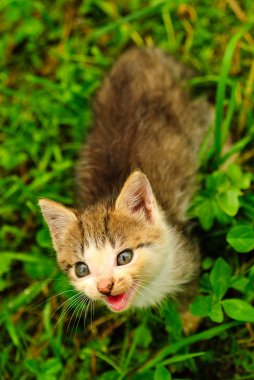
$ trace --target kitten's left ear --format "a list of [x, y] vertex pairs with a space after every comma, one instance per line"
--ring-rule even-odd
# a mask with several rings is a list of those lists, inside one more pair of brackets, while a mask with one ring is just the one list
[[54, 248], [57, 249], [61, 241], [64, 234], [68, 228], [72, 223], [77, 221], [77, 218], [74, 212], [70, 209], [66, 207], [59, 203], [46, 199], [39, 199], [39, 205], [41, 208], [42, 213], [48, 225], [52, 239]]
[[142, 172], [138, 171], [134, 171], [126, 180], [122, 189], [116, 201], [115, 208], [120, 210], [124, 210], [131, 214], [136, 214], [146, 218], [146, 219], [152, 223], [156, 221], [156, 217], [158, 214], [158, 207], [154, 196], [152, 190], [150, 183], [147, 177]]

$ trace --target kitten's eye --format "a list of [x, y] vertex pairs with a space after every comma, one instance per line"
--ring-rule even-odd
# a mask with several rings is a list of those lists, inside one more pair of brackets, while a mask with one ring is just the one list
[[130, 250], [126, 250], [118, 254], [117, 259], [117, 265], [119, 266], [128, 264], [132, 259], [133, 257], [133, 252]]
[[88, 267], [85, 263], [81, 262], [77, 262], [79, 263], [76, 263], [75, 268], [75, 273], [77, 276], [78, 277], [83, 277], [87, 276], [90, 272]]

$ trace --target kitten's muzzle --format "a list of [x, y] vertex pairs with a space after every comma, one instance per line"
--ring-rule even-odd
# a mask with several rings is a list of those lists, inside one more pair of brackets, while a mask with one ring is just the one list
[[113, 281], [103, 280], [104, 281], [100, 281], [97, 285], [97, 288], [100, 293], [106, 296], [110, 296], [111, 294], [112, 288], [113, 290], [114, 283]]

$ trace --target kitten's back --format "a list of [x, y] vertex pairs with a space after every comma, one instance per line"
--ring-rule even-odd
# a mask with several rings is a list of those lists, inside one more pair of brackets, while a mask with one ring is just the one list
[[128, 175], [133, 169], [139, 168], [146, 174], [150, 181], [157, 200], [163, 208], [169, 218], [173, 218], [180, 221], [184, 220], [184, 214], [194, 187], [194, 182], [197, 165], [197, 153], [204, 135], [213, 118], [213, 111], [210, 105], [204, 100], [191, 100], [188, 92], [182, 88], [184, 80], [191, 77], [192, 73], [182, 65], [164, 54], [159, 49], [132, 49], [120, 57], [105, 80], [97, 94], [94, 110], [94, 124], [85, 147], [81, 153], [80, 163], [77, 171], [79, 199], [83, 206], [92, 204], [106, 197], [116, 195]]

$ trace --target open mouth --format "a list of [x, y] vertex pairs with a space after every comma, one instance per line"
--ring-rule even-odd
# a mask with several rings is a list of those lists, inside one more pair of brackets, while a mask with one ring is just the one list
[[134, 284], [127, 292], [123, 293], [113, 296], [114, 295], [108, 296], [105, 299], [105, 300], [107, 304], [111, 309], [112, 310], [118, 312], [122, 311], [127, 308], [127, 307], [134, 292]]

